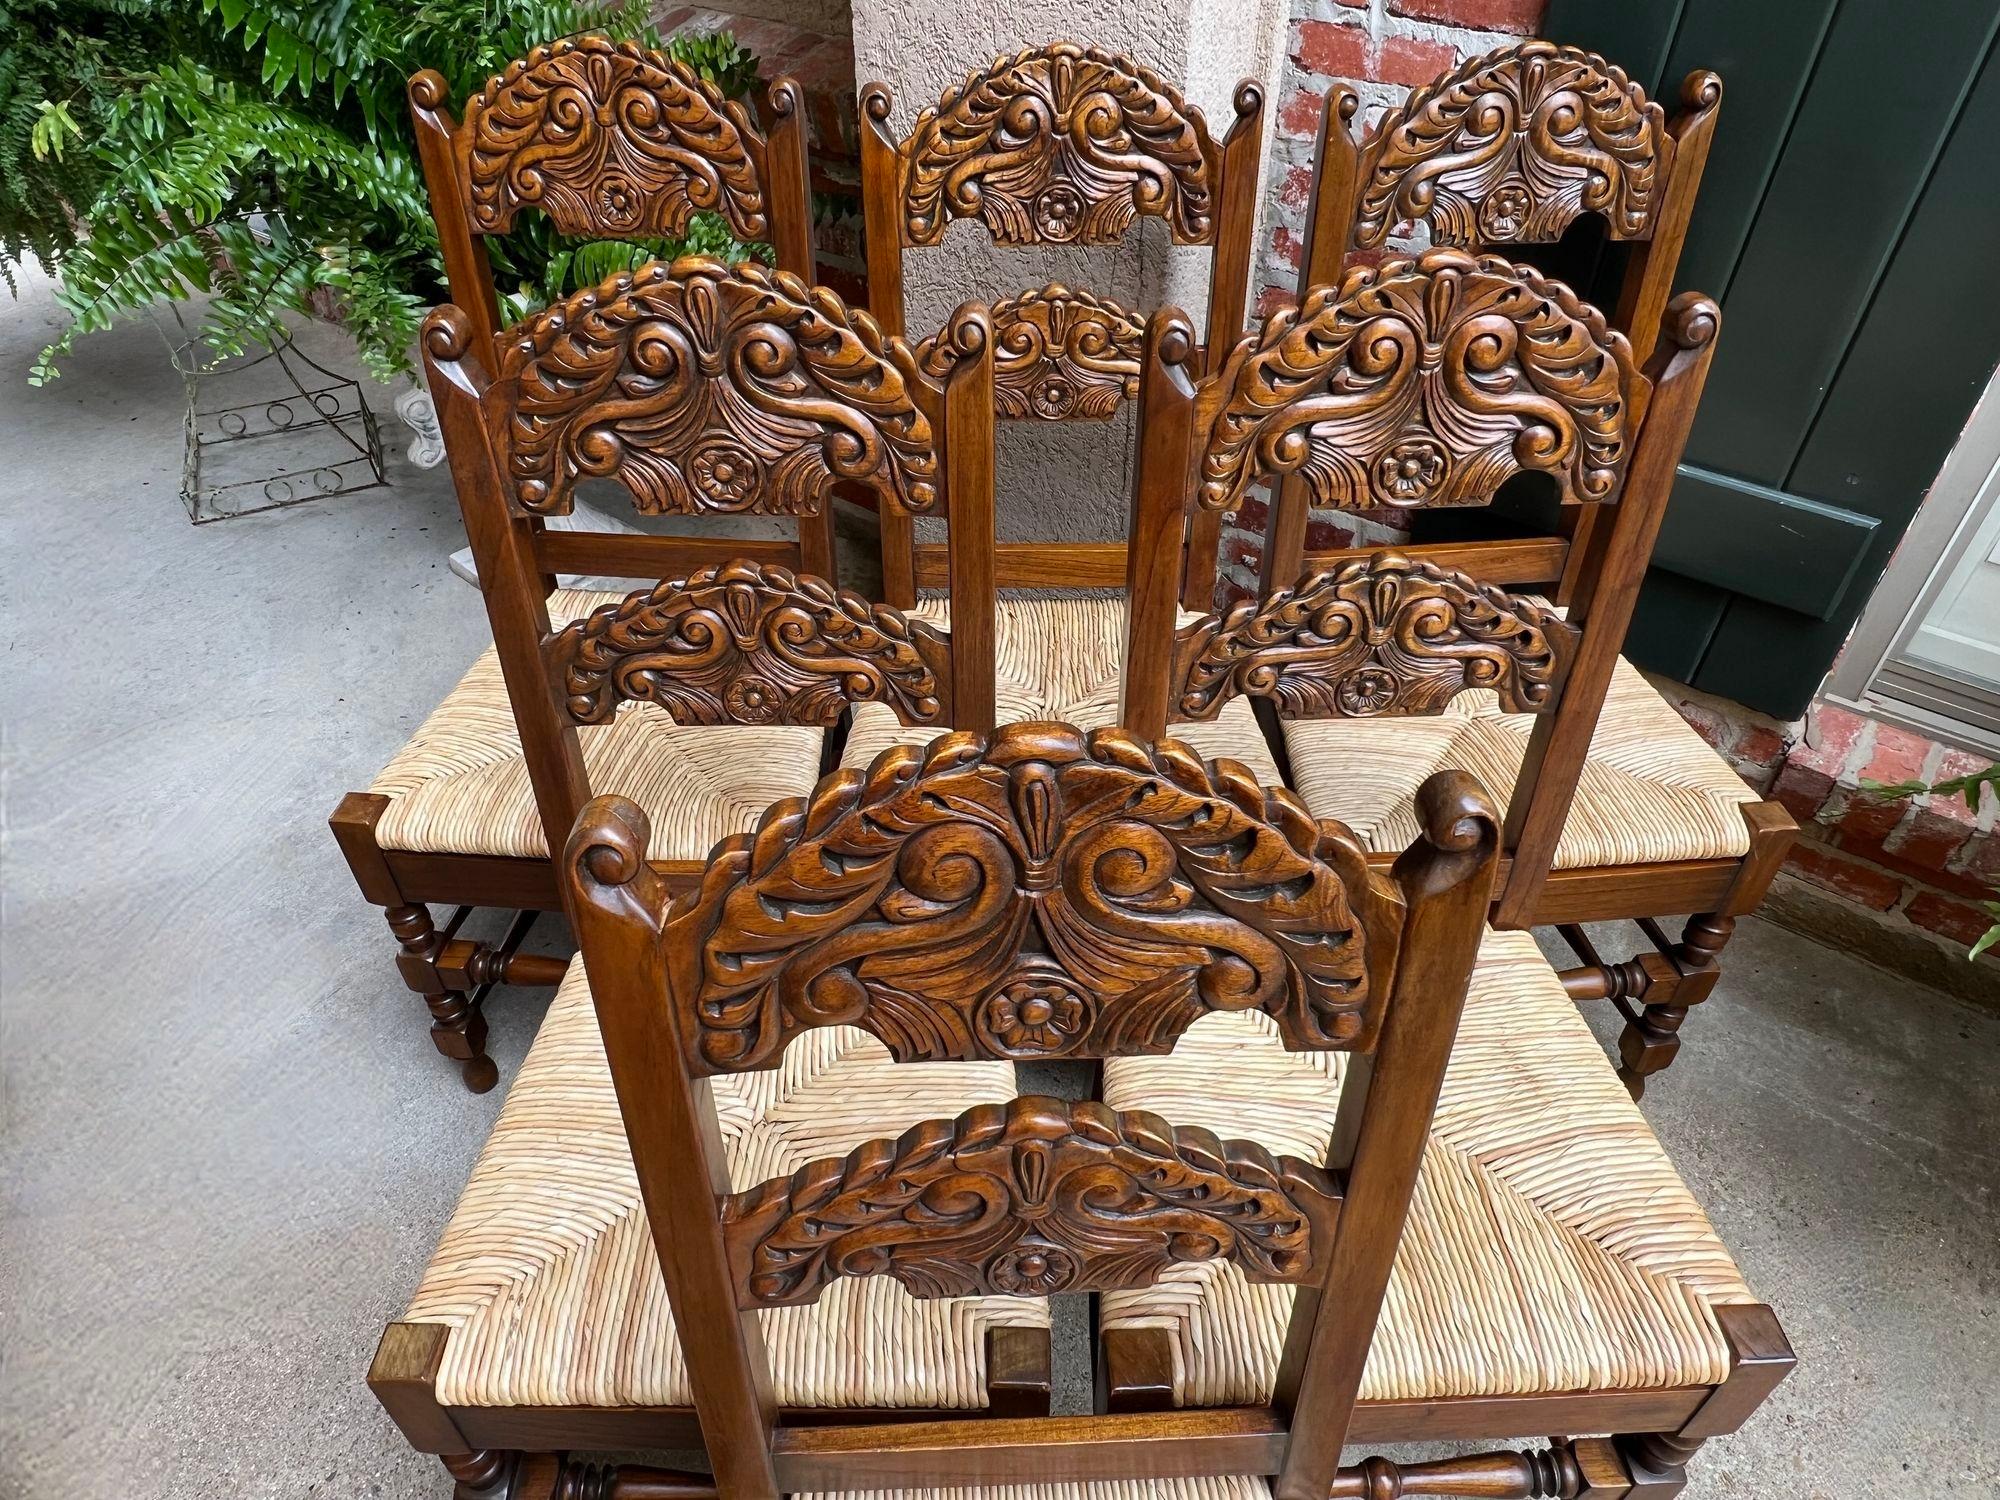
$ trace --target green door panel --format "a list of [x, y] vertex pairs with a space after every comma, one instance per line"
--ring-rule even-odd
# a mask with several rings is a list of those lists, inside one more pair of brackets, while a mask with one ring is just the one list
[[1653, 572], [1639, 598], [1623, 651], [1636, 665], [1691, 683], [1731, 598], [1729, 592], [1666, 571]]
[[1802, 710], [1842, 643], [2000, 358], [2000, 302], [1992, 278], [2000, 262], [2000, 199], [1993, 143], [2000, 138], [2000, 49], [1989, 43], [1974, 85], [1813, 426], [1786, 489], [1835, 497], [1842, 508], [1877, 516], [1881, 521], [1857, 568], [1856, 580], [1828, 619], [1816, 620], [1744, 597], [1731, 602], [1694, 685], [1789, 716]]
[[1691, 234], [1677, 268], [1677, 287], [1725, 296], [1810, 79], [1821, 42], [1837, 8], [1834, 0], [1773, 0], [1749, 5], [1740, 0], [1688, 0], [1678, 34], [1654, 93], [1672, 115], [1682, 78], [1701, 67], [1719, 73], [1725, 85], [1715, 140], [1704, 174]]
[[[1652, 560], [1654, 567], [1821, 619], [1829, 617], [1842, 599], [1879, 523], [1876, 518], [1684, 463]], [[1717, 537], [1727, 537], [1730, 545], [1718, 547]]]
[[1824, 392], [1836, 373], [1957, 108], [1967, 74], [1966, 59], [1981, 53], [1997, 18], [1993, 0], [1935, 0], [1915, 27], [1905, 6], [1871, 3], [1844, 4], [1836, 17], [1734, 275], [1726, 287], [1722, 338], [1688, 452], [1689, 462], [1783, 488]]
[[[1676, 281], [1720, 297], [1724, 322], [1714, 368], [1627, 643], [1635, 661], [1784, 717], [1804, 711], [2000, 356], [2000, 298], [1990, 287], [2000, 260], [2000, 85], [1994, 60], [2000, 8], [1993, 0], [1941, 0], [1917, 10], [1883, 0], [1551, 0], [1544, 33], [1603, 52], [1671, 108], [1684, 73], [1707, 66], [1724, 77], [1723, 110]], [[1615, 294], [1615, 250], [1590, 288], [1600, 303]]]

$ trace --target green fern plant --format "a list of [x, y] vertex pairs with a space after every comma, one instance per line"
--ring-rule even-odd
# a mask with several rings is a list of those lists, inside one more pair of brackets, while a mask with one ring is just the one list
[[[404, 104], [404, 81], [422, 67], [437, 68], [460, 100], [537, 43], [589, 28], [658, 45], [643, 0], [422, 0], [0, 0], [0, 252], [9, 266], [31, 253], [55, 274], [70, 324], [34, 365], [32, 383], [51, 380], [77, 338], [163, 299], [208, 298], [198, 337], [219, 358], [281, 337], [283, 313], [338, 308], [370, 370], [384, 379], [404, 372], [423, 311], [444, 297], [443, 276]], [[567, 240], [534, 215], [489, 247], [510, 319], [645, 258], [697, 251], [741, 259], [769, 251], [736, 242], [720, 218], [699, 218], [685, 239], [634, 243]], [[665, 46], [735, 97], [755, 79], [755, 62], [728, 36], [676, 37]]]

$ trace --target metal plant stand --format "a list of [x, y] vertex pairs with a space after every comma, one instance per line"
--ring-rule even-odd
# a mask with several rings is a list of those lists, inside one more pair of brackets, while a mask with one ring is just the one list
[[[183, 376], [187, 396], [182, 498], [196, 525], [376, 488], [387, 484], [378, 425], [358, 383], [327, 370], [287, 340], [266, 352], [207, 364], [200, 343], [188, 338], [173, 346], [173, 362]], [[289, 437], [290, 443], [274, 449], [269, 440]]]

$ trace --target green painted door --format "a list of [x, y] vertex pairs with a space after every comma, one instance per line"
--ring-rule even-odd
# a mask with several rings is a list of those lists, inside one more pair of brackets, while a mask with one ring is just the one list
[[[1803, 713], [2000, 357], [2000, 12], [1994, 0], [1754, 0], [1550, 0], [1545, 33], [1602, 52], [1671, 108], [1682, 76], [1704, 66], [1724, 78], [1722, 115], [1677, 282], [1718, 296], [1725, 316], [1715, 364], [1627, 647], [1635, 661], [1784, 718]], [[1615, 266], [1601, 265], [1593, 294], [1611, 296]]]

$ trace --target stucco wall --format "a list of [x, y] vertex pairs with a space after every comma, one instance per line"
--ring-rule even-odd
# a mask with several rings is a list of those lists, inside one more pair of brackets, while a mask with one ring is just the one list
[[[1231, 97], [1239, 77], [1258, 76], [1275, 104], [1288, 0], [1013, 0], [1003, 8], [984, 0], [854, 0], [852, 10], [857, 80], [888, 83], [897, 102], [889, 127], [899, 139], [944, 90], [1000, 55], [1065, 37], [1127, 52], [1171, 81], [1221, 129], [1232, 119]], [[1200, 248], [1172, 248], [1162, 222], [1144, 218], [1118, 247], [1013, 249], [993, 246], [977, 221], [953, 223], [937, 247], [904, 252], [908, 330], [916, 338], [942, 325], [954, 307], [970, 299], [990, 300], [1058, 279], [1148, 313], [1170, 297], [1199, 320], [1205, 309], [1209, 252]], [[1005, 539], [1110, 539], [1124, 536], [1132, 457], [1132, 426], [1128, 412], [1109, 423], [1003, 423], [999, 435], [999, 532]]]

